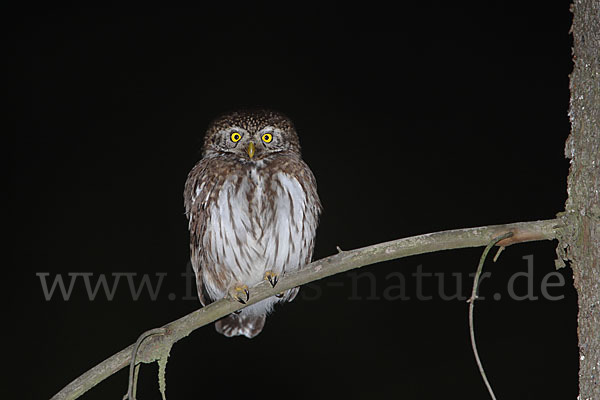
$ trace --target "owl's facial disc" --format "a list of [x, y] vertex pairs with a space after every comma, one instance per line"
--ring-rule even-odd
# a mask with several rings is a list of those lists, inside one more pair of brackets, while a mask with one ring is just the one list
[[202, 151], [203, 156], [225, 156], [243, 163], [251, 162], [266, 161], [282, 156], [291, 155], [300, 156], [300, 148], [297, 134], [290, 120], [284, 115], [273, 111], [261, 109], [234, 111], [223, 115], [216, 119], [210, 124], [206, 133]]

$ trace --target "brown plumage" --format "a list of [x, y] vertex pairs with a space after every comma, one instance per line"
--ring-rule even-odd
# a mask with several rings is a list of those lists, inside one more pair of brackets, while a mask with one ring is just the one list
[[[244, 303], [251, 295], [251, 287], [267, 278], [274, 287], [283, 272], [302, 268], [311, 261], [316, 230], [321, 207], [316, 188], [316, 181], [311, 171], [301, 158], [298, 137], [291, 121], [282, 114], [267, 110], [249, 111], [238, 111], [221, 116], [211, 123], [205, 136], [201, 159], [189, 173], [184, 192], [186, 215], [189, 220], [191, 260], [195, 272], [199, 297], [204, 306], [227, 295]], [[293, 300], [299, 289], [287, 290], [281, 297], [265, 299], [216, 322], [216, 330], [227, 336], [243, 335], [252, 338], [263, 329], [266, 316], [276, 302]]]

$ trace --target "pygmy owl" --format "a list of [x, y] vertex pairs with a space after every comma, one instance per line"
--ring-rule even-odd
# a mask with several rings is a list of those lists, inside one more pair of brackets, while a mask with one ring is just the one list
[[[310, 262], [314, 247], [315, 233], [321, 208], [313, 174], [301, 158], [299, 140], [292, 122], [282, 114], [270, 110], [234, 111], [211, 122], [205, 136], [201, 159], [190, 172], [185, 185], [184, 200], [190, 235], [191, 262], [195, 273], [199, 298], [203, 305], [228, 296], [245, 304], [251, 296], [249, 288], [266, 279], [274, 288], [283, 272], [301, 269]], [[216, 322], [216, 330], [228, 337], [242, 335], [252, 338], [262, 331], [267, 315], [276, 303], [294, 300], [299, 288], [294, 288], [249, 306]]]

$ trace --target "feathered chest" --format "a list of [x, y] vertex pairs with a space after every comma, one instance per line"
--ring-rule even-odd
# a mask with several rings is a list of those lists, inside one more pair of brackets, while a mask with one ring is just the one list
[[283, 193], [278, 176], [265, 176], [255, 169], [251, 169], [246, 174], [229, 178], [225, 181], [216, 201], [211, 205], [209, 218], [213, 228], [230, 229], [234, 231], [237, 245], [243, 245], [249, 241], [261, 242], [265, 235], [265, 231], [269, 231], [272, 226], [276, 221], [278, 199]]
[[295, 269], [307, 262], [311, 255], [317, 216], [315, 207], [309, 207], [309, 196], [296, 176], [282, 171], [269, 174], [256, 168], [251, 168], [243, 173], [230, 175], [217, 187], [210, 188], [201, 182], [194, 197], [202, 202], [204, 222], [202, 232], [198, 232], [198, 251], [204, 255], [205, 262], [222, 266], [237, 275], [259, 275], [266, 270], [282, 271], [287, 268]]

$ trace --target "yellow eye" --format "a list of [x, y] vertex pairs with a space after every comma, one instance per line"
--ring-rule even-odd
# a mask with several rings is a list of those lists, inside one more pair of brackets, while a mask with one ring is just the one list
[[262, 135], [262, 140], [266, 143], [268, 143], [272, 141], [273, 137], [271, 134], [267, 133], [266, 133]]
[[233, 142], [237, 142], [241, 139], [241, 135], [237, 132], [235, 132], [231, 134], [231, 139]]

